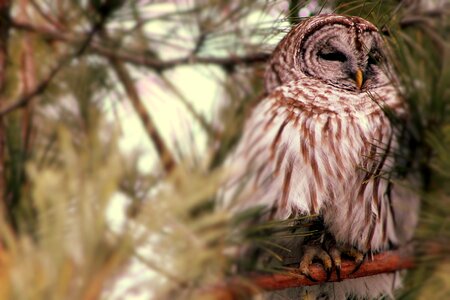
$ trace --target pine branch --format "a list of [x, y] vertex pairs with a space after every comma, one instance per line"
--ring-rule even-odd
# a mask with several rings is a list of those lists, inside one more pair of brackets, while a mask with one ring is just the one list
[[138, 93], [131, 77], [125, 66], [121, 61], [114, 59], [110, 59], [110, 62], [117, 76], [121, 82], [125, 90], [127, 95], [140, 119], [146, 132], [153, 143], [166, 172], [170, 173], [176, 165], [175, 160], [169, 149], [160, 135], [153, 120], [142, 102], [142, 100]]
[[239, 278], [233, 278], [223, 285], [207, 289], [206, 294], [210, 295], [214, 299], [242, 299], [243, 295], [246, 296], [266, 291], [273, 291], [305, 286], [309, 286], [321, 284], [327, 282], [336, 282], [348, 279], [371, 276], [378, 274], [389, 273], [406, 269], [410, 269], [414, 267], [414, 261], [412, 257], [404, 255], [401, 250], [385, 252], [375, 255], [364, 262], [357, 271], [354, 271], [357, 266], [355, 262], [343, 260], [340, 278], [339, 279], [334, 271], [327, 281], [327, 275], [323, 268], [317, 264], [310, 267], [310, 275], [317, 281], [312, 281], [305, 276], [299, 273], [298, 267], [294, 266], [284, 273], [265, 275], [249, 275], [247, 279]]
[[[269, 58], [269, 54], [265, 53], [254, 53], [243, 56], [235, 56], [231, 55], [226, 57], [199, 56], [193, 55], [181, 58], [169, 60], [161, 60], [153, 58], [145, 53], [138, 53], [130, 51], [109, 48], [102, 45], [97, 42], [92, 42], [89, 46], [88, 51], [95, 54], [103, 56], [109, 59], [113, 59], [118, 60], [138, 66], [145, 67], [158, 71], [164, 71], [181, 65], [202, 64], [211, 64], [220, 66], [226, 69], [230, 69], [238, 65], [250, 65], [264, 62]], [[79, 38], [72, 35], [66, 34], [42, 27], [37, 26], [17, 20], [12, 20], [12, 26], [16, 29], [37, 33], [46, 39], [57, 41], [72, 43], [79, 43]]]
[[289, 4], [289, 8], [288, 10], [289, 12], [287, 18], [288, 19], [290, 24], [292, 25], [296, 25], [299, 21], [299, 12], [305, 3], [304, 1], [298, 0], [291, 0]]
[[[22, 51], [21, 55], [20, 78], [22, 86], [22, 94], [25, 95], [31, 92], [32, 87], [36, 86], [36, 65], [33, 53], [33, 47], [30, 33], [25, 33], [21, 43]], [[33, 125], [33, 109], [32, 103], [28, 103], [24, 109], [22, 117], [22, 134], [23, 152], [25, 157], [29, 154], [30, 148], [30, 142]], [[19, 17], [23, 20], [29, 21], [29, 15], [27, 11], [28, 1], [30, 0], [19, 0]]]
[[[175, 161], [167, 146], [159, 134], [153, 121], [143, 105], [141, 100], [135, 88], [132, 80], [128, 72], [123, 64], [120, 60], [124, 60], [120, 56], [112, 55], [105, 55], [110, 61], [118, 77], [121, 81], [127, 94], [144, 125], [146, 131], [153, 142], [166, 171], [170, 172], [175, 165]], [[10, 104], [0, 109], [0, 116], [4, 115], [16, 109], [26, 105], [37, 95], [43, 92], [52, 80], [66, 64], [74, 58], [79, 56], [89, 49], [102, 49], [109, 53], [107, 49], [94, 45], [93, 37], [101, 28], [102, 24], [96, 24], [93, 29], [85, 38], [75, 53], [63, 59], [49, 72], [47, 76], [28, 93]], [[40, 28], [40, 30], [30, 30], [30, 26], [18, 26], [27, 29], [26, 31], [44, 34], [44, 37], [54, 39], [59, 41], [74, 42], [79, 42], [78, 40], [66, 35], [54, 32], [51, 30]], [[22, 23], [19, 21], [14, 21], [17, 29], [17, 23]]]

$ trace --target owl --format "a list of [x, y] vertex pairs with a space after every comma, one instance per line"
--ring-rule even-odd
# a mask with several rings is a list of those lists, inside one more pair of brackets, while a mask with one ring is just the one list
[[[275, 49], [268, 63], [265, 75], [266, 97], [255, 106], [245, 124], [242, 135], [230, 159], [231, 174], [223, 189], [220, 199], [227, 208], [235, 212], [258, 206], [268, 208], [264, 220], [282, 220], [295, 217], [317, 215], [323, 229], [319, 237], [302, 240], [299, 246], [301, 272], [309, 277], [308, 269], [313, 260], [319, 260], [327, 271], [335, 270], [339, 276], [342, 255], [351, 256], [358, 264], [374, 253], [398, 247], [411, 239], [417, 218], [418, 199], [398, 182], [393, 171], [398, 147], [398, 128], [393, 121], [407, 118], [407, 106], [399, 91], [382, 37], [374, 25], [359, 17], [328, 14], [309, 18], [292, 28]], [[392, 295], [393, 290], [401, 285], [397, 274], [382, 274], [373, 276], [320, 285], [302, 289], [303, 294], [322, 299], [373, 298]]]

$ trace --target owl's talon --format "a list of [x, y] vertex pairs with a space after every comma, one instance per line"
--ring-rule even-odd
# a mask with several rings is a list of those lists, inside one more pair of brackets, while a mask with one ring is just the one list
[[341, 265], [336, 265], [335, 268], [336, 268], [336, 272], [337, 280], [340, 281], [341, 281]]
[[353, 274], [359, 270], [365, 259], [366, 254], [362, 252], [355, 248], [349, 248], [344, 251], [344, 252], [346, 255], [354, 259], [355, 264], [356, 262], [356, 266], [354, 269], [350, 274]]
[[308, 280], [312, 281], [313, 282], [318, 282], [318, 280], [314, 279], [309, 273], [309, 271], [305, 272], [301, 271], [301, 274], [308, 278]]
[[341, 273], [342, 255], [345, 255], [353, 259], [356, 264], [355, 269], [349, 274], [352, 274], [358, 271], [365, 259], [365, 254], [359, 250], [355, 248], [350, 246], [345, 247], [340, 247], [333, 243], [328, 246], [328, 252], [333, 262], [334, 268], [335, 266], [337, 279], [339, 282], [341, 279]]
[[310, 275], [309, 269], [315, 258], [321, 261], [324, 269], [327, 275], [327, 280], [330, 278], [333, 267], [333, 263], [331, 258], [328, 253], [319, 246], [313, 245], [315, 246], [305, 246], [303, 256], [300, 262], [300, 267], [299, 265], [300, 272], [310, 280], [314, 282], [318, 282]]
[[359, 259], [357, 260], [355, 257], [355, 261], [357, 264], [355, 268], [350, 274], [354, 274], [355, 273], [359, 270], [365, 259], [365, 254], [360, 253], [362, 257]]
[[326, 281], [328, 281], [331, 277], [332, 272], [332, 268], [328, 268], [330, 269], [325, 269], [327, 277], [326, 275]]
[[355, 248], [349, 248], [344, 251], [344, 253], [353, 258], [354, 258], [354, 261], [359, 264], [363, 262], [365, 258], [365, 254], [364, 253], [360, 251]]

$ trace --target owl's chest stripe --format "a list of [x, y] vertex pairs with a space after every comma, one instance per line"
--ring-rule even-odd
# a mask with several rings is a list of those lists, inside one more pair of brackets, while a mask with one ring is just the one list
[[271, 148], [271, 159], [274, 159], [276, 150], [281, 138], [282, 133], [286, 126], [289, 122], [288, 119], [285, 119], [279, 128], [277, 133], [272, 143]]
[[287, 207], [288, 199], [291, 185], [291, 181], [295, 158], [291, 157], [289, 157], [287, 161], [287, 165], [285, 171], [283, 182], [282, 190], [281, 203], [281, 208], [284, 209]]

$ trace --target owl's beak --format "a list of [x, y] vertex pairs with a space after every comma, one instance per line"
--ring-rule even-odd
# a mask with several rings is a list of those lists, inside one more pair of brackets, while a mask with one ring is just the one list
[[356, 84], [359, 90], [360, 89], [361, 89], [363, 82], [364, 79], [363, 72], [361, 69], [358, 69], [355, 74], [355, 78]]

